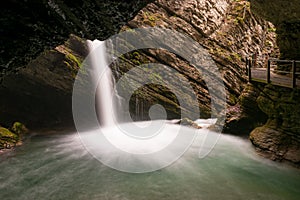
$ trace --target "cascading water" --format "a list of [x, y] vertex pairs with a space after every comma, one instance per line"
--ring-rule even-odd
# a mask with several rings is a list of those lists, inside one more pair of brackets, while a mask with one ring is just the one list
[[115, 107], [113, 104], [114, 101], [113, 96], [113, 85], [112, 74], [107, 62], [106, 51], [105, 41], [101, 41], [97, 40], [91, 41], [89, 40], [87, 41], [90, 52], [90, 57], [92, 64], [92, 68], [94, 72], [92, 77], [94, 82], [98, 85], [96, 92], [96, 103], [97, 113], [100, 119], [101, 125], [105, 127], [110, 126], [115, 126], [117, 122], [115, 118]]
[[[88, 45], [90, 49], [90, 53], [89, 58], [91, 66], [91, 80], [96, 89], [95, 93], [96, 99], [95, 103], [97, 108], [96, 111], [102, 125], [97, 128], [90, 131], [79, 132], [83, 143], [88, 151], [96, 158], [106, 165], [121, 171], [136, 173], [150, 172], [167, 166], [176, 161], [186, 150], [191, 144], [197, 132], [189, 130], [188, 133], [183, 133], [184, 128], [179, 126], [173, 126], [168, 124], [166, 120], [155, 120], [144, 122], [133, 122], [128, 111], [127, 116], [127, 123], [118, 123], [115, 116], [117, 116], [114, 101], [112, 74], [108, 66], [105, 42], [96, 40], [92, 42], [88, 40]], [[166, 112], [162, 106], [154, 105], [149, 109], [149, 117], [154, 119], [166, 119]], [[137, 116], [144, 108], [137, 105]], [[126, 79], [129, 85], [131, 80]], [[128, 91], [133, 92], [134, 90]]]

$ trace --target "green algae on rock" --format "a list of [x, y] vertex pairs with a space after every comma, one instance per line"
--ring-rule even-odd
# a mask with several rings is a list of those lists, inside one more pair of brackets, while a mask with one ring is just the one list
[[15, 147], [16, 145], [20, 140], [18, 134], [14, 133], [7, 129], [2, 127], [0, 127], [0, 150], [3, 149], [9, 149]]
[[0, 126], [0, 150], [3, 149], [10, 149], [17, 146], [22, 144], [22, 142], [26, 135], [27, 133], [28, 135], [29, 131], [25, 125], [20, 122], [16, 122], [14, 123], [13, 123], [12, 127], [8, 129]]

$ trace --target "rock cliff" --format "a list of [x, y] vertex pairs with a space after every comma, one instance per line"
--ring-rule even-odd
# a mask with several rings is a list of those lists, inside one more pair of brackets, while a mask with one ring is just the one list
[[8, 0], [1, 7], [0, 20], [1, 24], [0, 37], [0, 70], [2, 74], [13, 69], [24, 66], [33, 59], [45, 50], [50, 50], [61, 44], [68, 39], [71, 33], [84, 38], [103, 40], [118, 32], [120, 28], [129, 20], [133, 18], [137, 12], [149, 2], [149, 0], [125, 0], [121, 1], [115, 0], [43, 0], [28, 0], [24, 1]]
[[[187, 35], [200, 44], [210, 53], [222, 74], [224, 83], [227, 91], [227, 105], [235, 105], [243, 89], [246, 82], [246, 69], [244, 63], [246, 56], [253, 53], [263, 54], [273, 56], [277, 54], [274, 29], [273, 25], [252, 14], [249, 2], [245, 1], [237, 1], [223, 0], [219, 1], [211, 0], [200, 0], [172, 1], [157, 0], [144, 7], [122, 30], [126, 30], [143, 27], [159, 27], [171, 29], [183, 33]], [[122, 59], [126, 62], [119, 68], [125, 72], [133, 67], [138, 63], [149, 62], [159, 62], [167, 65], [185, 75], [197, 93], [201, 113], [201, 117], [210, 117], [210, 101], [211, 101], [207, 87], [199, 75], [195, 73], [191, 65], [174, 54], [161, 50], [144, 50], [136, 52], [131, 55], [127, 55]], [[148, 95], [142, 94], [146, 98], [138, 99], [139, 102], [146, 102], [151, 105], [155, 102], [154, 95], [146, 96]], [[144, 106], [143, 113], [147, 113], [148, 107]], [[171, 97], [170, 101], [178, 105], [176, 101], [169, 95]], [[179, 115], [175, 109], [173, 117]], [[161, 90], [162, 95], [168, 92]]]
[[270, 85], [263, 88], [257, 100], [258, 105], [261, 110], [268, 115], [268, 120], [266, 124], [253, 130], [250, 135], [250, 139], [257, 149], [261, 154], [274, 160], [291, 163], [300, 166], [300, 104], [299, 100], [300, 96], [300, 91], [296, 89], [282, 88]]
[[278, 43], [281, 53], [281, 58], [288, 59], [300, 59], [300, 5], [298, 0], [289, 0], [291, 1], [281, 0], [268, 1], [258, 0], [250, 0], [251, 4], [251, 10], [260, 16], [273, 23], [276, 27], [277, 39]]
[[[261, 85], [256, 85], [254, 90], [259, 91], [259, 95], [251, 99], [256, 101], [257, 105], [264, 113], [268, 115], [268, 120], [264, 125], [253, 130], [250, 135], [250, 139], [259, 153], [274, 160], [276, 160], [291, 163], [299, 167], [300, 165], [299, 159], [300, 151], [299, 135], [300, 131], [299, 124], [300, 120], [299, 107], [299, 90], [286, 88], [277, 87], [269, 85], [265, 87]], [[280, 49], [280, 57], [284, 59], [289, 59], [300, 60], [300, 6], [297, 0], [286, 1], [282, 0], [268, 1], [254, 0], [250, 0], [251, 4], [251, 10], [258, 15], [273, 23], [276, 27], [275, 31], [277, 35], [277, 43]]]
[[8, 0], [2, 7], [2, 11], [0, 14], [1, 27], [0, 60], [0, 120], [2, 124], [8, 127], [16, 120], [21, 121], [29, 125], [29, 127], [49, 127], [60, 124], [69, 124], [72, 122], [71, 103], [71, 98], [73, 82], [80, 64], [86, 55], [85, 41], [74, 35], [70, 36], [71, 33], [84, 38], [95, 39], [97, 38], [103, 40], [118, 32], [122, 26], [136, 14], [141, 8], [147, 4], [148, 0], [104, 1], [100, 0], [92, 1], [84, 1], [80, 0], [68, 1], [55, 0], [41, 1], [32, 0], [22, 1]]
[[[83, 42], [73, 35], [65, 45], [57, 47], [53, 50], [47, 50], [36, 56], [43, 48], [52, 46], [65, 38], [68, 33], [75, 33], [90, 39], [105, 39], [110, 35], [118, 32], [119, 27], [123, 30], [141, 27], [151, 27], [155, 26], [172, 29], [185, 34], [203, 46], [211, 55], [221, 72], [227, 92], [227, 105], [235, 105], [246, 82], [245, 56], [252, 53], [266, 54], [271, 55], [276, 53], [276, 42], [272, 24], [256, 16], [251, 12], [249, 2], [242, 0], [187, 0], [183, 1], [173, 0], [169, 1], [161, 0], [154, 1], [144, 6], [146, 1], [119, 3], [113, 0], [109, 4], [101, 1], [95, 4], [88, 1], [59, 1], [54, 0], [40, 3], [34, 1], [20, 2], [11, 1], [6, 16], [12, 15], [12, 20], [2, 17], [11, 28], [6, 27], [4, 36], [7, 37], [2, 48], [5, 75], [2, 79], [1, 88], [1, 114], [0, 121], [9, 125], [13, 121], [18, 120], [27, 123], [42, 126], [72, 121], [71, 112], [71, 102], [72, 82], [81, 62], [86, 54]], [[123, 73], [137, 65], [151, 61], [166, 64], [185, 76], [196, 92], [202, 117], [210, 117], [210, 96], [206, 85], [190, 64], [181, 58], [169, 52], [151, 49], [125, 54], [121, 59], [119, 70]], [[168, 88], [154, 87], [147, 87], [143, 99], [135, 98], [140, 102], [144, 102], [140, 110], [147, 115], [147, 108], [155, 102], [163, 102], [170, 114], [170, 118], [175, 118], [179, 116], [179, 105]], [[12, 27], [17, 27], [28, 31], [16, 36]], [[15, 10], [10, 7], [23, 5], [24, 11], [14, 16], [19, 9]], [[102, 12], [112, 15], [118, 16], [108, 19]], [[15, 38], [16, 44], [12, 47], [8, 42]], [[131, 104], [139, 106], [133, 98]], [[30, 14], [28, 18], [24, 17], [22, 13]], [[39, 8], [37, 12], [33, 12], [32, 8]], [[21, 18], [20, 24], [13, 24]], [[33, 48], [32, 52], [26, 48]], [[141, 120], [147, 117], [140, 116]], [[142, 10], [136, 12], [143, 6]], [[128, 21], [126, 25], [121, 25]]]

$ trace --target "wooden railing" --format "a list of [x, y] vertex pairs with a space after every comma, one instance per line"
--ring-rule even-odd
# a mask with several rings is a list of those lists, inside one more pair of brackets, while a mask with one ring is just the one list
[[[300, 71], [300, 61], [293, 60], [289, 60], [269, 59], [267, 61], [266, 67], [255, 67], [256, 63], [256, 60], [251, 58], [246, 58], [246, 66], [248, 77], [249, 82], [253, 81], [258, 82], [262, 82], [270, 84], [278, 85], [286, 87], [297, 88], [295, 87], [300, 87], [300, 82], [299, 78], [299, 83], [297, 83], [297, 79], [298, 75], [300, 78], [300, 72], [298, 72], [297, 68], [298, 66]], [[275, 66], [278, 68], [279, 63], [290, 66], [290, 70], [287, 70], [275, 69], [271, 67]], [[273, 71], [276, 76], [274, 79], [276, 78], [278, 80], [272, 80], [271, 73]], [[254, 77], [253, 73], [251, 73], [255, 71], [257, 77]], [[265, 75], [266, 78], [262, 78], [261, 75]], [[276, 65], [272, 65], [272, 63], [276, 63]], [[286, 83], [281, 83], [281, 82], [285, 82]], [[260, 69], [260, 71], [257, 70]]]

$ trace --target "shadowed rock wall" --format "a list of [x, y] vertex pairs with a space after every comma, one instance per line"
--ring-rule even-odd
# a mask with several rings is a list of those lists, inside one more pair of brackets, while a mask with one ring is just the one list
[[281, 54], [281, 58], [286, 59], [300, 59], [300, 4], [298, 0], [289, 0], [291, 1], [283, 0], [275, 0], [271, 1], [263, 0], [250, 0], [251, 4], [251, 10], [260, 16], [273, 23], [276, 27], [276, 33], [278, 34], [277, 39]]

